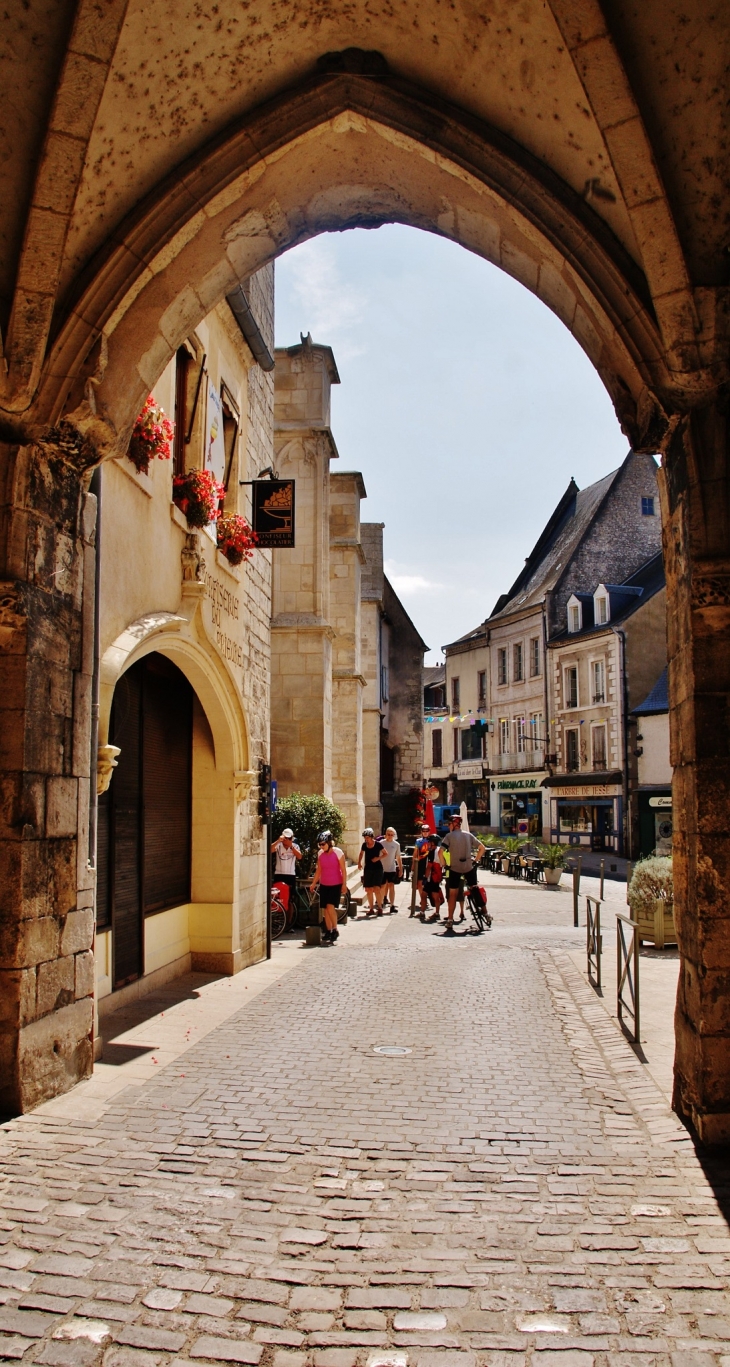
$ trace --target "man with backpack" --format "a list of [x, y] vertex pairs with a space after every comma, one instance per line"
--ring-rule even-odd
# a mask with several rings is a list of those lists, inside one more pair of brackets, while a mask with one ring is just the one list
[[442, 841], [439, 850], [439, 860], [447, 868], [446, 851], [449, 855], [447, 881], [448, 905], [448, 914], [446, 922], [446, 934], [454, 934], [454, 911], [463, 880], [468, 888], [477, 886], [477, 864], [486, 849], [470, 832], [462, 831], [462, 816], [456, 813], [449, 817], [449, 832]]

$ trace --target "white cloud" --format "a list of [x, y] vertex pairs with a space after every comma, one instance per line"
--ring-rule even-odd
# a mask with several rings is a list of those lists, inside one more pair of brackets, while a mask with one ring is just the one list
[[396, 593], [405, 596], [411, 596], [426, 592], [438, 592], [442, 590], [444, 585], [431, 581], [419, 574], [407, 572], [407, 567], [402, 567], [392, 561], [386, 561], [384, 567], [388, 578]]
[[[290, 253], [285, 254], [277, 264], [277, 285], [290, 293], [289, 314], [295, 311], [301, 314], [300, 332], [310, 332], [314, 341], [333, 346], [345, 360], [363, 354], [364, 350], [360, 337], [353, 336], [363, 324], [367, 306], [366, 294], [344, 278], [336, 254], [336, 245], [328, 237], [319, 237], [306, 242]], [[292, 344], [298, 338], [291, 338], [288, 344]]]

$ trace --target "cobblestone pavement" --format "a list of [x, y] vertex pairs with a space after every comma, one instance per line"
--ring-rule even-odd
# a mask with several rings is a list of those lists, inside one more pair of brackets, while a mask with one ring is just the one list
[[[489, 936], [447, 938], [400, 915], [376, 941], [315, 951], [149, 1080], [115, 1095], [98, 1119], [74, 1119], [50, 1106], [0, 1129], [0, 1356], [55, 1367], [163, 1367], [169, 1360], [301, 1367], [528, 1367], [613, 1367], [730, 1367], [730, 1238], [713, 1188], [663, 1096], [582, 979], [570, 956], [577, 932], [536, 911], [528, 925], [506, 913]], [[373, 1052], [380, 1045], [409, 1050], [396, 1056]]]

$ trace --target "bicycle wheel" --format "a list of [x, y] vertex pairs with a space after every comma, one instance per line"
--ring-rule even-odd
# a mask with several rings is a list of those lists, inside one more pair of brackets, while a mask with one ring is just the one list
[[339, 924], [345, 923], [351, 912], [352, 897], [349, 889], [345, 886], [337, 913], [337, 919]]
[[272, 898], [270, 910], [271, 928], [271, 936], [272, 940], [278, 938], [283, 932], [286, 926], [287, 919], [285, 909], [277, 899]]

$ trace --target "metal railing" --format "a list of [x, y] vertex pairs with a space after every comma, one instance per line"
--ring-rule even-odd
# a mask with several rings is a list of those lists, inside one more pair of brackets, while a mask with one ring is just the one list
[[586, 896], [586, 932], [587, 974], [589, 981], [600, 996], [602, 994], [601, 960], [602, 956], [601, 911], [601, 900]]
[[632, 1043], [640, 1047], [640, 991], [639, 968], [639, 940], [637, 923], [623, 914], [616, 913], [617, 923], [617, 1015], [620, 1025]]

